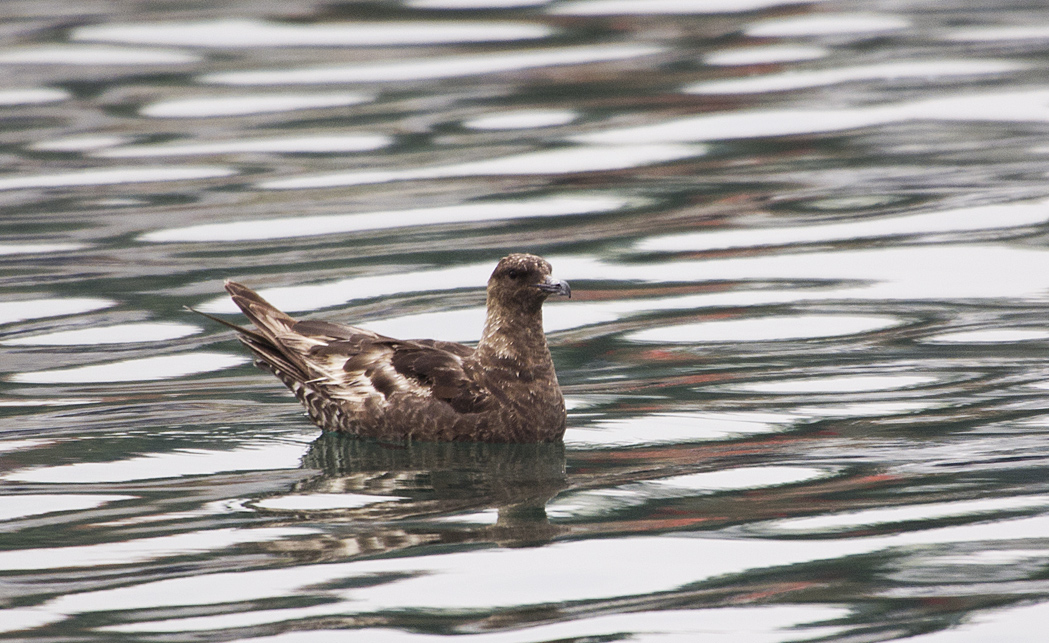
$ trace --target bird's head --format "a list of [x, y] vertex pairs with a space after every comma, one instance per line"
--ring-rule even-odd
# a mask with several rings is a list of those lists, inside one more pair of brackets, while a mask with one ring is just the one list
[[538, 309], [547, 298], [553, 294], [571, 298], [571, 290], [567, 282], [553, 279], [551, 265], [545, 259], [531, 254], [515, 253], [502, 258], [488, 281], [488, 298], [512, 308]]

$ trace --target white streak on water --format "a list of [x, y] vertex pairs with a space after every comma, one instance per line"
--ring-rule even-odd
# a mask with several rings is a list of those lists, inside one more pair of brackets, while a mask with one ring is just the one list
[[909, 19], [897, 15], [870, 13], [840, 13], [838, 14], [817, 14], [794, 17], [772, 18], [746, 28], [746, 35], [757, 38], [790, 38], [843, 35], [872, 35], [903, 30], [912, 25]]
[[49, 298], [39, 299], [0, 302], [0, 324], [36, 319], [81, 314], [114, 306], [118, 303], [111, 300], [98, 298]]
[[233, 168], [218, 166], [145, 167], [129, 166], [79, 170], [31, 175], [8, 175], [0, 176], [0, 190], [77, 187], [99, 185], [116, 185], [136, 183], [183, 181], [199, 180], [226, 177], [237, 173]]
[[393, 141], [393, 137], [377, 134], [327, 134], [322, 135], [252, 139], [237, 139], [202, 142], [188, 142], [112, 147], [95, 152], [92, 156], [107, 158], [132, 158], [262, 153], [295, 154], [326, 154], [370, 151], [389, 146]]
[[164, 453], [156, 453], [108, 462], [80, 462], [68, 464], [18, 469], [3, 474], [0, 479], [15, 482], [68, 484], [95, 484], [209, 475], [239, 471], [267, 471], [299, 468], [306, 447], [305, 443], [292, 441], [275, 441], [262, 444], [243, 445], [231, 450], [186, 449]]
[[778, 109], [725, 112], [690, 116], [648, 125], [612, 129], [574, 136], [572, 140], [587, 143], [612, 144], [706, 141], [825, 133], [919, 120], [943, 121], [1032, 122], [1049, 122], [1049, 90], [1035, 89], [1009, 92], [956, 94], [948, 97], [866, 107], [815, 109]]
[[642, 200], [610, 195], [594, 195], [578, 194], [513, 201], [489, 201], [437, 207], [357, 213], [340, 215], [300, 216], [272, 219], [261, 219], [201, 225], [150, 232], [141, 236], [139, 240], [151, 242], [207, 242], [222, 243], [300, 237], [403, 228], [408, 227], [563, 216], [615, 211], [642, 203]]
[[1022, 328], [1000, 328], [996, 329], [985, 329], [944, 333], [923, 338], [921, 341], [929, 343], [963, 344], [967, 343], [976, 344], [989, 344], [1034, 341], [1044, 341], [1049, 339], [1049, 330], [1041, 330]]
[[95, 150], [124, 144], [134, 139], [129, 136], [98, 134], [86, 134], [84, 135], [74, 135], [37, 141], [29, 145], [30, 149], [47, 151], [70, 152], [79, 152]]
[[682, 90], [686, 93], [706, 95], [729, 94], [753, 94], [786, 91], [868, 80], [881, 80], [920, 79], [930, 81], [937, 79], [1002, 74], [1021, 70], [1029, 67], [1026, 63], [1004, 60], [939, 60], [935, 61], [906, 61], [851, 67], [781, 72], [777, 74], [705, 81], [689, 85]]
[[1049, 25], [1034, 25], [1010, 26], [979, 26], [948, 31], [943, 38], [950, 41], [971, 42], [990, 42], [1049, 39]]
[[253, 506], [271, 510], [293, 511], [318, 511], [361, 508], [373, 504], [408, 500], [407, 498], [396, 496], [368, 495], [353, 493], [313, 493], [309, 494], [292, 494], [280, 496], [267, 497], [253, 504]]
[[214, 352], [198, 351], [190, 353], [141, 358], [66, 368], [16, 373], [8, 377], [9, 381], [20, 383], [51, 384], [134, 382], [168, 379], [188, 376], [225, 369], [248, 362], [247, 357]]
[[704, 492], [708, 493], [769, 487], [800, 483], [828, 477], [835, 473], [834, 469], [811, 467], [781, 466], [759, 466], [755, 467], [740, 467], [694, 473], [647, 481], [644, 485], [654, 485], [681, 492]]
[[[566, 15], [586, 15], [703, 14], [736, 13], [750, 12], [785, 5], [795, 4], [798, 0], [576, 0], [556, 4], [549, 12], [553, 14]], [[805, 4], [816, 4], [824, 0], [808, 0]]]
[[692, 232], [645, 238], [635, 244], [636, 250], [648, 252], [691, 252], [745, 247], [784, 246], [832, 241], [926, 234], [941, 234], [985, 230], [994, 230], [1039, 225], [1049, 222], [1049, 200], [961, 208], [897, 216], [879, 216], [846, 222], [817, 225], [803, 225]]
[[632, 446], [668, 443], [672, 444], [731, 439], [747, 436], [785, 431], [798, 418], [794, 415], [766, 413], [727, 413], [667, 412], [649, 414], [636, 417], [606, 419], [582, 427], [570, 426], [565, 435], [566, 446], [577, 448]]
[[241, 18], [236, 19], [175, 22], [146, 22], [130, 24], [104, 24], [78, 27], [72, 30], [72, 40], [196, 47], [218, 49], [297, 47], [370, 47], [528, 40], [547, 37], [555, 31], [546, 25], [521, 21], [508, 22], [458, 20], [445, 22], [435, 21], [395, 21], [335, 22], [300, 24]]
[[877, 331], [900, 325], [905, 320], [888, 316], [826, 315], [797, 315], [733, 319], [684, 324], [657, 326], [627, 334], [626, 339], [637, 342], [684, 343], [767, 341], [782, 341], [843, 336]]
[[0, 244], [0, 256], [20, 254], [48, 254], [66, 252], [77, 250], [84, 248], [86, 244], [72, 243], [23, 243], [19, 244]]
[[172, 535], [80, 546], [54, 547], [0, 551], [0, 569], [5, 571], [74, 568], [89, 568], [107, 565], [131, 565], [169, 557], [212, 552], [243, 543], [272, 541], [291, 536], [315, 533], [312, 529], [291, 527], [248, 529], [212, 529]]
[[835, 532], [886, 526], [911, 521], [924, 521], [948, 518], [969, 518], [975, 515], [1049, 508], [1049, 496], [1017, 496], [934, 503], [908, 504], [899, 506], [833, 513], [810, 517], [785, 519], [757, 525], [760, 531], [778, 535], [827, 535]]
[[551, 175], [611, 171], [654, 165], [704, 155], [707, 147], [699, 145], [677, 144], [630, 144], [614, 146], [585, 145], [538, 151], [462, 163], [416, 168], [343, 172], [260, 182], [259, 187], [265, 189], [292, 189], [325, 188], [415, 180], [425, 180], [479, 176]]
[[112, 502], [136, 498], [135, 496], [119, 495], [85, 494], [24, 494], [0, 496], [0, 520], [9, 520], [44, 514], [59, 512], [77, 511], [96, 508]]
[[87, 328], [36, 335], [19, 336], [11, 339], [0, 340], [1, 345], [31, 346], [63, 346], [159, 342], [185, 337], [200, 332], [200, 328], [193, 325], [171, 322], [139, 322], [92, 328]]
[[195, 63], [202, 59], [197, 55], [175, 50], [82, 45], [59, 44], [46, 46], [0, 49], [0, 65], [67, 65], [90, 66], [151, 65], [175, 65]]
[[51, 88], [24, 88], [20, 89], [4, 89], [0, 90], [0, 106], [9, 106], [57, 102], [69, 99], [71, 94], [63, 90]]
[[0, 620], [0, 632], [16, 632], [22, 630], [28, 630], [64, 620], [65, 616], [58, 614], [48, 613], [34, 607], [5, 607], [2, 620]]
[[255, 114], [278, 113], [303, 110], [350, 106], [372, 101], [373, 96], [355, 92], [338, 92], [336, 93], [297, 93], [247, 94], [232, 96], [204, 96], [196, 98], [166, 100], [157, 102], [144, 106], [139, 112], [145, 116], [163, 118], [206, 118], [244, 116]]
[[590, 46], [521, 51], [517, 52], [410, 59], [400, 61], [293, 69], [243, 71], [207, 74], [201, 78], [202, 82], [229, 85], [278, 85], [352, 83], [390, 83], [481, 75], [555, 66], [577, 65], [624, 60], [654, 55], [662, 52], [663, 48], [645, 45], [596, 45]]
[[763, 381], [728, 385], [731, 389], [755, 392], [777, 394], [807, 393], [828, 394], [841, 394], [906, 389], [937, 382], [940, 378], [927, 375], [895, 374], [864, 374], [860, 375], [839, 375], [835, 376]]

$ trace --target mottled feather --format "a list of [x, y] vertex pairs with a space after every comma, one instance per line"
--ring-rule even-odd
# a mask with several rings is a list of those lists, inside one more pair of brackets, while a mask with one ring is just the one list
[[229, 280], [225, 290], [258, 330], [242, 328], [217, 320], [238, 330], [240, 340], [255, 356], [257, 365], [275, 374], [302, 401], [313, 421], [324, 429], [386, 439], [455, 440], [512, 442], [557, 441], [563, 436], [566, 410], [542, 327], [541, 304], [552, 293], [571, 295], [567, 284], [550, 279], [550, 264], [535, 255], [515, 254], [502, 259], [489, 279], [486, 322], [478, 348], [436, 340], [398, 340], [356, 327], [315, 320], [297, 321], [271, 305], [250, 288]]

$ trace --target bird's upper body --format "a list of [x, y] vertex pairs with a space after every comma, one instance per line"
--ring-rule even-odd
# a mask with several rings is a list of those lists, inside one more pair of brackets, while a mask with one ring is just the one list
[[486, 322], [477, 348], [451, 342], [432, 340], [397, 340], [360, 328], [321, 321], [297, 321], [272, 306], [251, 289], [230, 280], [225, 289], [258, 330], [238, 328], [240, 340], [254, 353], [256, 364], [278, 376], [306, 406], [309, 416], [323, 429], [388, 440], [511, 442], [548, 442], [562, 439], [567, 413], [542, 325], [542, 303], [552, 294], [571, 296], [567, 283], [552, 280], [550, 263], [530, 254], [512, 254], [502, 259], [488, 281]]

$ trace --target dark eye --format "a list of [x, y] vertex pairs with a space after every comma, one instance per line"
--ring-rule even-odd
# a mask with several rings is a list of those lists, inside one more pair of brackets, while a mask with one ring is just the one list
[[517, 269], [510, 269], [507, 273], [508, 277], [515, 280], [519, 278], [521, 274]]

